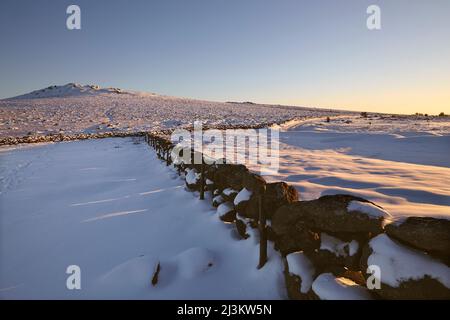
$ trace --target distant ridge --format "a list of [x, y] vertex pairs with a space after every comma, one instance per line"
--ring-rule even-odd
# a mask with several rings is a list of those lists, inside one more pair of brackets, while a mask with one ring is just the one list
[[42, 98], [63, 97], [67, 97], [87, 95], [106, 94], [110, 93], [119, 94], [128, 94], [133, 92], [129, 91], [125, 91], [119, 88], [102, 88], [97, 85], [82, 85], [75, 83], [68, 83], [68, 84], [59, 86], [55, 85], [42, 89], [33, 91], [29, 93], [9, 98], [6, 100], [19, 99], [29, 99]]

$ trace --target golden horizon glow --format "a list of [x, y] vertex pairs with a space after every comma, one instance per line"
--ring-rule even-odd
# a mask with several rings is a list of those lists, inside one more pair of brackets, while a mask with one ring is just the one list
[[393, 89], [384, 91], [377, 95], [373, 93], [355, 93], [350, 96], [335, 94], [325, 94], [321, 97], [305, 97], [304, 99], [291, 97], [284, 99], [268, 99], [271, 101], [261, 101], [265, 103], [282, 104], [309, 107], [313, 107], [354, 111], [363, 111], [380, 113], [401, 114], [412, 115], [410, 114], [420, 113], [432, 115], [437, 115], [443, 112], [448, 115], [450, 114], [450, 90], [445, 90], [442, 88], [429, 88], [428, 90], [412, 88], [406, 92]]

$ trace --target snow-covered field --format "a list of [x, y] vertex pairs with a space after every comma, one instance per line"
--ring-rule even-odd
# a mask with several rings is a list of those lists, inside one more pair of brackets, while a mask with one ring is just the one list
[[[0, 147], [0, 298], [190, 298], [270, 299], [286, 298], [280, 256], [270, 248], [268, 264], [258, 272], [258, 233], [250, 230], [252, 237], [247, 240], [238, 240], [234, 226], [220, 221], [209, 200], [200, 202], [198, 195], [184, 191], [184, 181], [169, 167], [164, 166], [146, 144], [137, 138], [117, 138], [75, 142]], [[115, 130], [128, 131], [167, 129], [192, 125], [194, 120], [202, 120], [204, 126], [249, 126], [293, 120], [280, 126], [280, 167], [278, 173], [264, 177], [270, 181], [285, 181], [299, 189], [300, 200], [311, 200], [327, 194], [348, 193], [366, 198], [380, 205], [396, 220], [406, 216], [432, 216], [450, 218], [450, 118], [444, 117], [397, 116], [370, 114], [367, 118], [354, 113], [281, 106], [211, 102], [162, 96], [154, 94], [68, 85], [36, 92], [14, 99], [0, 101], [0, 136], [22, 136], [29, 132], [47, 134], [60, 132], [73, 133]], [[339, 288], [348, 286], [325, 274], [312, 286], [325, 297], [334, 298]], [[66, 289], [66, 268], [70, 265], [79, 265], [82, 273], [82, 290]], [[150, 283], [159, 262], [161, 269], [156, 287]]]
[[342, 193], [348, 193], [368, 199], [382, 206], [397, 219], [406, 216], [436, 216], [450, 218], [450, 121], [445, 119], [432, 121], [407, 117], [383, 117], [363, 118], [359, 116], [342, 116], [331, 119], [329, 123], [322, 119], [313, 119], [294, 123], [281, 129], [280, 136], [280, 169], [278, 174], [265, 178], [276, 181], [284, 180], [298, 188], [302, 200], [314, 199], [323, 195]]
[[24, 136], [29, 134], [84, 133], [92, 133], [112, 131], [138, 131], [168, 129], [185, 126], [191, 126], [195, 120], [201, 120], [205, 126], [213, 127], [234, 126], [255, 126], [271, 123], [280, 123], [294, 118], [331, 115], [337, 114], [341, 112], [319, 109], [272, 105], [264, 105], [248, 103], [236, 103], [216, 102], [164, 96], [151, 93], [127, 91], [111, 88], [101, 89], [95, 86], [82, 86], [74, 84], [67, 85], [44, 89], [11, 99], [0, 100], [0, 136]]
[[[128, 138], [107, 139], [17, 147], [13, 148], [3, 147], [0, 152], [0, 169], [1, 183], [0, 208], [0, 299], [27, 298], [114, 298], [161, 299], [165, 298], [204, 299], [272, 299], [285, 298], [280, 255], [269, 248], [269, 261], [263, 269], [257, 270], [258, 259], [257, 232], [248, 240], [239, 240], [234, 226], [220, 221], [209, 200], [200, 201], [198, 195], [184, 191], [184, 183], [173, 170], [161, 163], [145, 142]], [[77, 264], [81, 269], [81, 290], [67, 290], [66, 285], [66, 267]], [[156, 286], [152, 286], [151, 281], [159, 261], [161, 267]]]

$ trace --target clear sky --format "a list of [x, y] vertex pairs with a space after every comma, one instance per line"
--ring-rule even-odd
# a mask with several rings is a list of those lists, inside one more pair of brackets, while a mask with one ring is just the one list
[[[51, 85], [72, 82], [154, 92], [171, 95], [221, 101], [248, 101], [398, 113], [450, 113], [450, 0], [390, 0], [386, 1], [366, 0], [164, 0], [157, 1], [145, 0], [0, 0], [0, 98], [9, 97]], [[370, 31], [366, 28], [366, 10], [369, 4], [380, 5], [382, 30]], [[81, 30], [70, 31], [66, 27], [66, 7], [74, 3], [81, 7]]]

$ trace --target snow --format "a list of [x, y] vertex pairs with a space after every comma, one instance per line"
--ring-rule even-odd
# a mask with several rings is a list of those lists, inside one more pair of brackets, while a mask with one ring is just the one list
[[84, 86], [76, 84], [69, 84], [51, 89], [44, 89], [11, 99], [0, 100], [0, 136], [26, 136], [29, 132], [35, 134], [49, 134], [62, 132], [74, 134], [79, 133], [92, 133], [114, 131], [132, 132], [150, 130], [161, 130], [192, 126], [194, 119], [203, 122], [204, 126], [220, 128], [226, 126], [257, 126], [268, 123], [279, 123], [296, 118], [325, 115], [335, 115], [339, 112], [318, 109], [289, 106], [216, 102], [166, 96], [151, 93], [139, 92], [109, 88], [102, 89], [95, 86]]
[[[27, 146], [4, 147], [0, 149], [0, 199], [1, 217], [0, 296], [5, 298], [22, 297], [51, 297], [88, 298], [109, 296], [131, 298], [278, 298], [283, 296], [277, 281], [281, 269], [277, 253], [260, 272], [253, 272], [257, 259], [257, 232], [249, 228], [252, 239], [237, 242], [230, 236], [235, 230], [219, 221], [214, 209], [183, 189], [184, 183], [169, 167], [162, 166], [145, 144], [134, 144], [133, 139], [104, 139], [106, 140]], [[450, 142], [450, 118], [443, 118], [372, 114], [365, 118], [355, 113], [283, 106], [212, 102], [90, 86], [69, 84], [0, 102], [0, 136], [20, 136], [34, 134], [156, 130], [190, 126], [195, 118], [209, 127], [258, 125], [276, 122], [280, 133], [280, 169], [264, 178], [269, 181], [284, 181], [296, 187], [302, 200], [312, 200], [324, 195], [341, 193], [355, 195], [370, 200], [383, 208], [356, 201], [349, 204], [348, 211], [357, 210], [375, 217], [391, 215], [397, 221], [409, 216], [431, 216], [450, 219], [450, 160], [448, 153]], [[396, 284], [404, 277], [422, 277], [427, 271], [448, 285], [448, 268], [419, 252], [408, 250], [386, 238], [372, 242], [378, 251], [370, 257], [385, 265], [389, 283]], [[78, 263], [83, 270], [83, 291], [73, 292], [65, 289], [65, 267]], [[340, 255], [347, 244], [324, 236], [321, 247]], [[320, 292], [323, 287], [355, 289], [344, 285], [348, 280], [325, 278], [315, 284]], [[154, 288], [148, 287], [156, 262], [161, 262], [160, 283]], [[189, 279], [179, 268], [185, 261], [193, 276]], [[198, 172], [186, 172], [186, 180], [196, 183]], [[185, 252], [198, 257], [199, 265], [195, 265], [190, 258], [183, 258]], [[348, 243], [350, 255], [358, 250], [357, 242]], [[234, 201], [238, 203], [247, 197], [242, 189]], [[227, 211], [234, 205], [230, 202], [219, 209]], [[212, 267], [203, 268], [211, 257], [214, 261]], [[260, 167], [250, 164], [252, 171], [260, 172]], [[411, 263], [413, 257], [421, 263]]]
[[237, 205], [241, 202], [249, 200], [252, 194], [253, 193], [245, 188], [243, 188], [237, 195], [235, 199], [234, 200], [234, 204]]
[[348, 242], [341, 241], [340, 239], [333, 237], [325, 233], [321, 233], [321, 242], [320, 249], [329, 251], [336, 255], [337, 257], [341, 256], [343, 257], [352, 256], [357, 253], [359, 247], [359, 243], [355, 240]]
[[390, 218], [391, 216], [390, 214], [381, 208], [371, 203], [358, 201], [352, 201], [348, 204], [347, 209], [350, 213], [351, 212], [357, 211], [368, 215], [369, 217], [374, 218]]
[[322, 300], [368, 300], [372, 299], [367, 289], [356, 284], [356, 283], [349, 279], [341, 277], [336, 277], [330, 273], [325, 273], [318, 276], [314, 281], [312, 285], [312, 289], [317, 296]]
[[426, 275], [435, 279], [450, 289], [450, 268], [444, 264], [434, 259], [422, 252], [414, 250], [397, 243], [392, 240], [384, 233], [370, 240], [369, 244], [374, 252], [368, 257], [367, 265], [376, 265], [380, 267], [381, 273], [381, 282], [385, 283], [393, 287], [398, 287], [401, 283], [410, 279], [415, 280], [423, 279]]
[[349, 248], [349, 255], [352, 256], [357, 253], [357, 252], [359, 248], [359, 243], [355, 240], [353, 240], [348, 244]]
[[[270, 182], [284, 181], [293, 186], [299, 191], [301, 200], [312, 200], [324, 195], [343, 194], [350, 194], [364, 198], [380, 206], [391, 215], [393, 220], [401, 220], [409, 216], [429, 216], [450, 219], [450, 190], [448, 182], [450, 174], [450, 158], [448, 154], [450, 143], [450, 118], [433, 118], [423, 119], [415, 117], [374, 116], [368, 119], [357, 116], [332, 117], [329, 124], [322, 118], [303, 119], [280, 131], [279, 171], [263, 177]], [[261, 172], [261, 166], [250, 163], [249, 168], [256, 173]], [[347, 124], [348, 119], [353, 123]]]
[[238, 193], [237, 191], [231, 188], [227, 188], [223, 190], [223, 194], [226, 196], [229, 196], [233, 194], [234, 193]]
[[187, 184], [192, 185], [192, 184], [196, 184], [200, 178], [200, 174], [195, 171], [195, 169], [186, 169], [187, 175], [186, 173], [185, 179]]
[[315, 271], [314, 267], [311, 262], [306, 256], [303, 252], [296, 252], [290, 254], [286, 256], [287, 262], [288, 260], [289, 273], [299, 276], [301, 279], [301, 286], [300, 291], [303, 293], [307, 293], [310, 289], [312, 284]]
[[[239, 241], [233, 236], [236, 232], [234, 225], [222, 223], [217, 216], [209, 198], [202, 202], [195, 193], [184, 191], [184, 181], [176, 173], [175, 169], [162, 163], [148, 145], [139, 139], [125, 138], [113, 138], [41, 145], [0, 148], [0, 174], [1, 178], [0, 211], [0, 299], [30, 298], [87, 299], [121, 298], [127, 299], [285, 299], [281, 258], [270, 243], [268, 248], [269, 260], [263, 269], [257, 270], [259, 254], [257, 238], [254, 233], [252, 238]], [[67, 290], [66, 285], [68, 265], [78, 265], [81, 270], [81, 290]], [[160, 266], [157, 285], [153, 286], [151, 282], [158, 262]]]
[[225, 202], [220, 204], [217, 209], [217, 214], [220, 216], [224, 215], [233, 210], [234, 210], [234, 207], [232, 203], [230, 202]]
[[[425, 137], [430, 135], [435, 136], [443, 136], [448, 135], [450, 128], [450, 119], [443, 117], [428, 117], [409, 115], [373, 114], [366, 118], [359, 115], [340, 115], [336, 117], [331, 117], [330, 122], [326, 122], [323, 118], [319, 121], [313, 120], [301, 123], [302, 131], [313, 131], [326, 134], [331, 132], [332, 134], [339, 133], [343, 136], [337, 136], [337, 141], [341, 138], [345, 138], [345, 134], [361, 134], [363, 137], [368, 133], [375, 135], [388, 135], [398, 139]], [[299, 128], [293, 124], [292, 128]], [[383, 146], [375, 146], [379, 148]]]
[[183, 278], [190, 279], [194, 278], [201, 275], [206, 272], [216, 264], [214, 253], [204, 248], [191, 248], [177, 255], [179, 273]]
[[213, 202], [221, 204], [219, 203], [222, 203], [224, 201], [223, 197], [220, 195], [218, 195], [213, 198]]
[[[271, 181], [284, 181], [296, 187], [304, 200], [315, 199], [323, 195], [345, 193], [363, 197], [381, 206], [397, 220], [409, 216], [432, 216], [444, 218], [450, 217], [450, 191], [447, 178], [450, 174], [450, 160], [448, 153], [450, 142], [450, 117], [430, 117], [369, 114], [366, 119], [356, 113], [284, 106], [213, 102], [126, 91], [122, 90], [120, 94], [103, 89], [82, 88], [78, 88], [79, 94], [31, 99], [0, 100], [0, 136], [20, 136], [39, 132], [43, 134], [115, 131], [134, 131], [167, 129], [192, 125], [193, 119], [202, 120], [207, 127], [251, 125], [275, 122], [281, 124], [272, 126], [282, 130], [280, 134], [280, 167], [278, 171], [264, 177]], [[256, 172], [261, 172], [256, 164], [252, 169]], [[324, 121], [328, 115], [331, 122]]]
[[159, 262], [155, 257], [139, 256], [140, 257], [133, 258], [114, 267], [109, 271], [97, 278], [93, 280], [94, 285], [92, 289], [94, 294], [99, 296], [97, 297], [108, 298], [118, 297], [118, 291], [124, 296], [137, 294], [136, 293], [144, 294], [151, 286], [152, 274], [156, 269]]
[[131, 94], [133, 93], [130, 91], [124, 91], [120, 89], [116, 88], [101, 88], [97, 85], [82, 85], [74, 83], [69, 83], [69, 84], [58, 86], [57, 85], [48, 87], [40, 90], [36, 90], [26, 94], [11, 98], [9, 99], [32, 99], [45, 98], [62, 97], [66, 97], [88, 95], [108, 94], [109, 93], [122, 94], [126, 93]]

